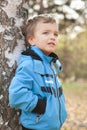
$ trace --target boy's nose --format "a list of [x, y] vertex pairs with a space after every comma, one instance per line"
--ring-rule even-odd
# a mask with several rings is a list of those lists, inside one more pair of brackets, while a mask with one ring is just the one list
[[50, 37], [51, 40], [55, 40], [55, 38], [54, 34], [51, 34]]

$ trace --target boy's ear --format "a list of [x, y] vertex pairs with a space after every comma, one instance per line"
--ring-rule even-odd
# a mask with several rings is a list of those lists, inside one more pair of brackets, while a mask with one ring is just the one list
[[27, 41], [31, 44], [29, 45], [34, 45], [33, 38], [32, 36], [28, 36], [27, 39]]

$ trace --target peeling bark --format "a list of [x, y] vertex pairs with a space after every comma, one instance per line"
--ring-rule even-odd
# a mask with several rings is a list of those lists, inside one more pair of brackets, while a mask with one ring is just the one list
[[[0, 3], [0, 130], [21, 130], [21, 128], [18, 117], [19, 117], [20, 112], [18, 110], [12, 109], [10, 107], [8, 101], [8, 87], [13, 76], [16, 68], [16, 61], [18, 57], [17, 55], [20, 55], [21, 52], [24, 48], [24, 42], [23, 37], [20, 30], [20, 26], [25, 19], [27, 19], [28, 15], [28, 10], [22, 6], [26, 3], [28, 5], [27, 1], [23, 0], [12, 0], [14, 1], [6, 0], [1, 0]], [[18, 50], [16, 49], [19, 48]]]

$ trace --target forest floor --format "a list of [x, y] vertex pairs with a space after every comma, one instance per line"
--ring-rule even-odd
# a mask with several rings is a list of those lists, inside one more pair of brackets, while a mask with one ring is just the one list
[[87, 82], [78, 82], [74, 83], [64, 84], [63, 85], [66, 101], [66, 105], [68, 113], [68, 117], [61, 130], [87, 130]]

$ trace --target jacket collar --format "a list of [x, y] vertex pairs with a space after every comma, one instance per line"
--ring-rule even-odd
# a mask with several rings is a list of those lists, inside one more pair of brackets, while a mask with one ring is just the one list
[[21, 53], [24, 55], [29, 56], [30, 55], [33, 59], [37, 60], [44, 61], [44, 60], [50, 63], [51, 61], [56, 62], [56, 61], [58, 58], [58, 57], [55, 53], [51, 53], [48, 57], [46, 54], [44, 54], [42, 50], [35, 46], [30, 46], [30, 48], [23, 52]]

